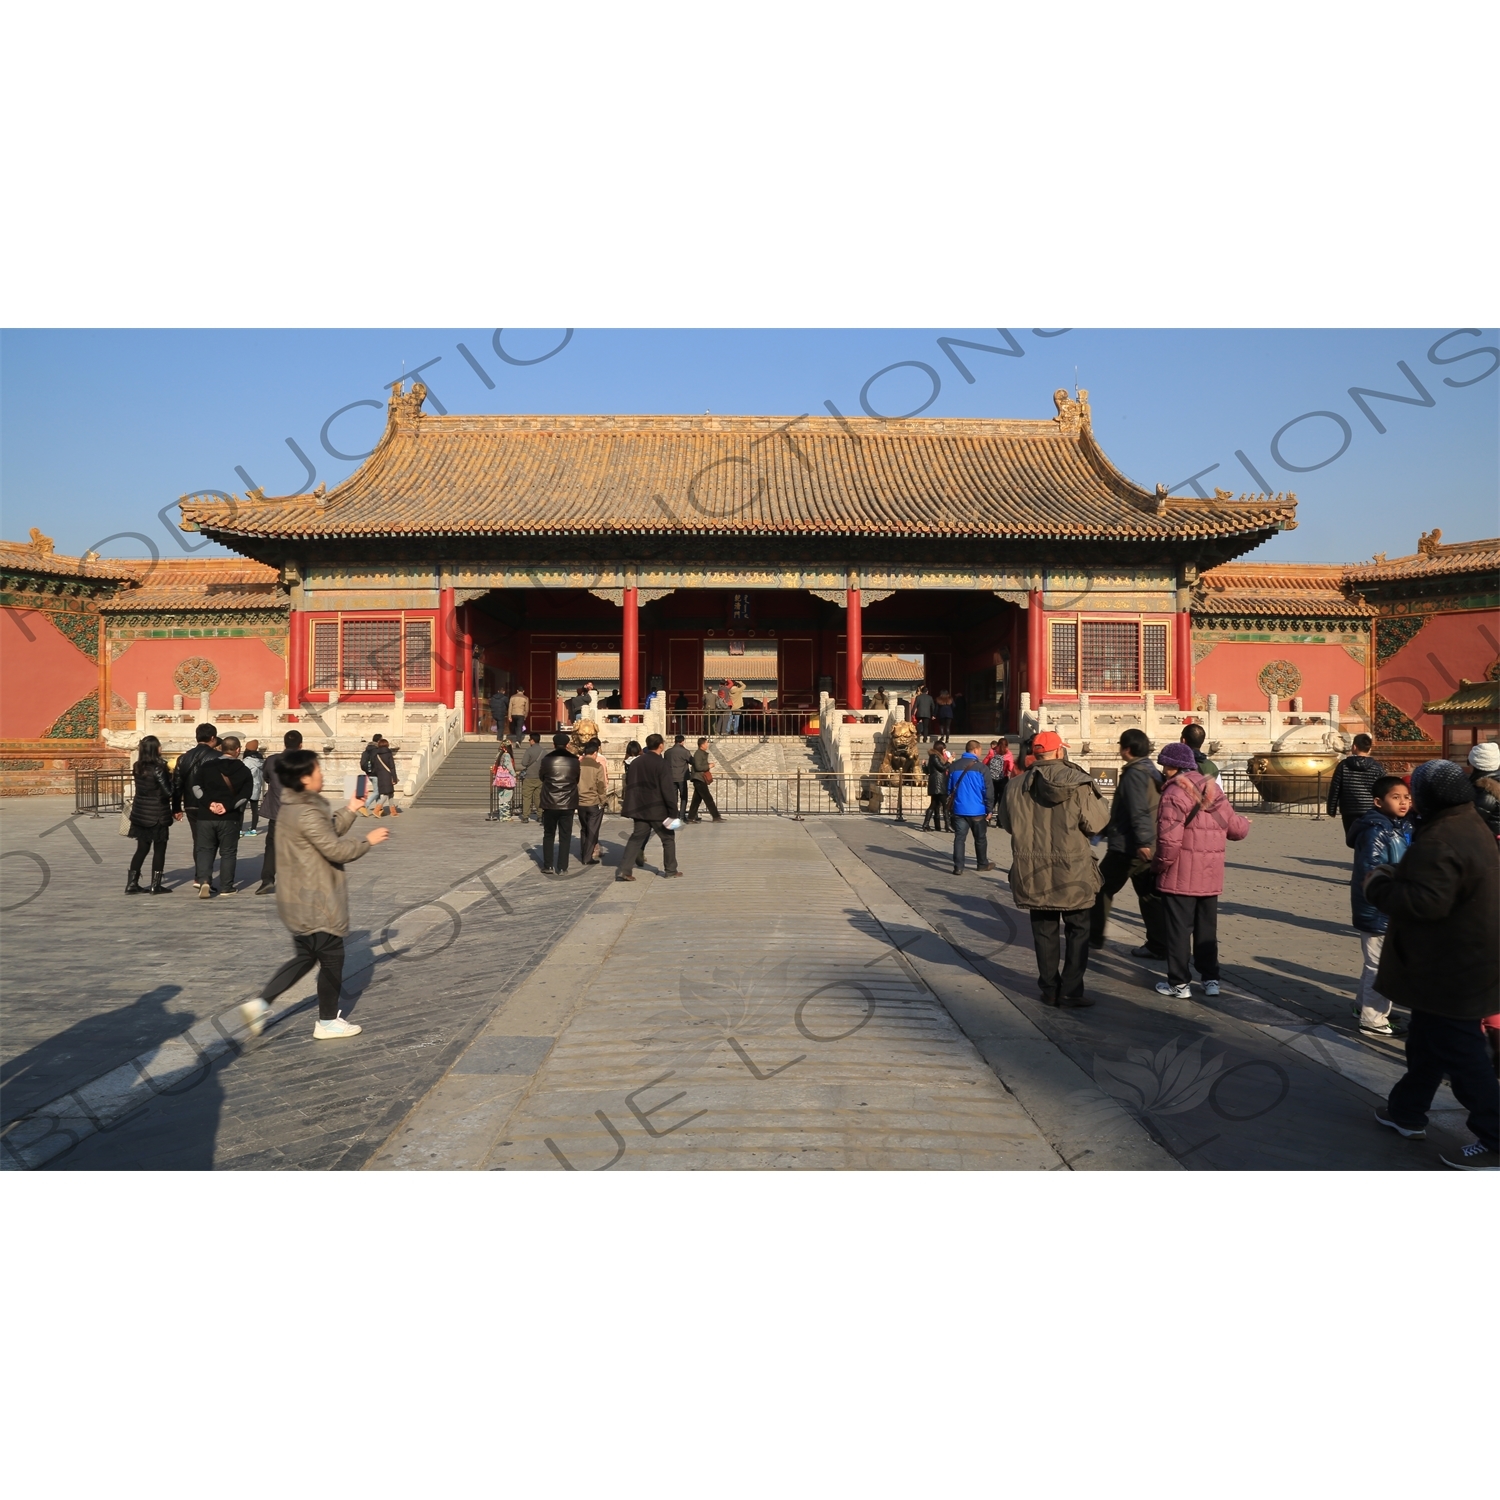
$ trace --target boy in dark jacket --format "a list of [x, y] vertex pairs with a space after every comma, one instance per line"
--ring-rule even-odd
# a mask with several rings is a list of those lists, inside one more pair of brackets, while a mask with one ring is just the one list
[[1424, 1139], [1428, 1110], [1446, 1073], [1457, 1101], [1468, 1110], [1468, 1124], [1476, 1140], [1442, 1161], [1455, 1168], [1495, 1170], [1500, 1156], [1500, 1088], [1481, 1029], [1481, 1019], [1500, 1011], [1500, 847], [1478, 814], [1467, 776], [1455, 762], [1437, 759], [1417, 766], [1410, 783], [1418, 823], [1410, 848], [1399, 864], [1378, 866], [1364, 879], [1365, 898], [1390, 918], [1375, 989], [1413, 1012], [1406, 1042], [1407, 1071], [1390, 1092], [1385, 1111], [1376, 1110], [1376, 1121], [1408, 1138]]
[[1365, 877], [1381, 866], [1398, 864], [1405, 853], [1413, 832], [1409, 817], [1411, 794], [1402, 778], [1393, 775], [1380, 778], [1372, 788], [1373, 808], [1350, 829], [1345, 843], [1356, 851], [1351, 882], [1352, 923], [1360, 935], [1363, 963], [1357, 1009], [1360, 1030], [1369, 1034], [1388, 1036], [1395, 1034], [1390, 1023], [1390, 1001], [1374, 989], [1388, 922], [1387, 915], [1369, 902], [1364, 893]]
[[1113, 899], [1128, 879], [1137, 895], [1146, 935], [1145, 943], [1132, 951], [1132, 956], [1164, 960], [1168, 952], [1163, 908], [1156, 891], [1152, 869], [1162, 777], [1151, 761], [1152, 742], [1141, 729], [1129, 729], [1120, 736], [1119, 747], [1124, 764], [1117, 785], [1106, 830], [1107, 851], [1099, 869], [1103, 885], [1096, 898], [1091, 918], [1090, 945], [1097, 950], [1105, 947], [1105, 934]]

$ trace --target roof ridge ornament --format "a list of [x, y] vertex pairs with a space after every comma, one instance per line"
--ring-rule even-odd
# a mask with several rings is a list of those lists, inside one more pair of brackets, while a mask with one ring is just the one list
[[1441, 540], [1442, 532], [1440, 528], [1435, 528], [1430, 532], [1421, 533], [1417, 546], [1418, 555], [1429, 556], [1436, 556]]
[[421, 418], [423, 405], [428, 395], [426, 384], [414, 380], [409, 391], [401, 380], [392, 385], [389, 406], [390, 419], [395, 422], [415, 421]]
[[1070, 398], [1066, 389], [1060, 388], [1052, 393], [1057, 412], [1056, 420], [1063, 431], [1068, 432], [1091, 429], [1091, 415], [1088, 400], [1089, 392], [1085, 389], [1076, 390], [1074, 398]]

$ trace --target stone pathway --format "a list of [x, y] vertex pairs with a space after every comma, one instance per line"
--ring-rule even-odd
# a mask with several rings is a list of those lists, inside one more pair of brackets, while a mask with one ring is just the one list
[[811, 825], [766, 817], [694, 830], [681, 841], [688, 879], [666, 882], [646, 873], [602, 895], [558, 951], [504, 1004], [453, 1071], [370, 1163], [377, 1168], [444, 1167], [535, 1169], [798, 1167], [1051, 1169], [1065, 1165], [1060, 1155], [897, 950], [891, 933], [835, 868]]

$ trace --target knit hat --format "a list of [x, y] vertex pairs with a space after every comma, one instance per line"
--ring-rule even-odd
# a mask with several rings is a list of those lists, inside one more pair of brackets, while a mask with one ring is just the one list
[[1197, 770], [1197, 759], [1192, 748], [1183, 742], [1177, 741], [1166, 744], [1157, 757], [1157, 761], [1161, 766], [1181, 770]]
[[1469, 753], [1467, 762], [1476, 770], [1486, 774], [1492, 774], [1500, 769], [1500, 745], [1495, 742], [1487, 742], [1473, 746]]
[[1441, 759], [1424, 762], [1417, 766], [1412, 773], [1410, 783], [1415, 809], [1419, 817], [1429, 817], [1444, 808], [1474, 802], [1474, 792], [1467, 775], [1461, 766], [1451, 760]]

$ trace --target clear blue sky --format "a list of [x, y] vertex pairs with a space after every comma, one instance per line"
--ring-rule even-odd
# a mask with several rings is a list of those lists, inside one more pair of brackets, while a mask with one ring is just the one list
[[[0, 333], [0, 533], [14, 541], [36, 524], [71, 554], [120, 531], [144, 534], [171, 557], [201, 541], [163, 526], [158, 513], [185, 491], [247, 489], [241, 470], [271, 495], [311, 487], [289, 437], [331, 486], [357, 465], [331, 456], [321, 434], [330, 415], [356, 401], [384, 403], [387, 382], [437, 357], [421, 376], [448, 412], [689, 412], [826, 414], [825, 400], [847, 415], [862, 414], [861, 389], [878, 370], [905, 360], [930, 365], [940, 384], [925, 416], [1052, 417], [1052, 390], [1075, 382], [1089, 390], [1097, 435], [1115, 464], [1138, 483], [1175, 485], [1217, 463], [1198, 483], [1242, 493], [1260, 488], [1235, 453], [1237, 449], [1272, 487], [1298, 493], [1300, 524], [1254, 556], [1334, 562], [1413, 552], [1419, 532], [1439, 525], [1449, 541], [1500, 533], [1500, 356], [1472, 352], [1500, 342], [1496, 330], [1449, 336], [1431, 360], [1429, 349], [1454, 330], [1071, 330], [1051, 337], [1011, 328], [1020, 356], [956, 348], [974, 383], [969, 384], [936, 341], [942, 337], [1010, 348], [996, 329], [952, 330], [577, 330], [556, 354], [530, 365], [508, 363], [494, 352], [494, 330], [22, 330]], [[880, 377], [865, 398], [883, 416], [907, 413], [933, 396], [933, 377], [910, 364]], [[382, 411], [366, 404], [343, 413], [327, 430], [327, 444], [347, 456], [369, 449], [383, 427]], [[500, 345], [516, 361], [547, 356], [563, 331], [508, 330]], [[1421, 399], [1397, 363], [1404, 362], [1432, 400], [1431, 407], [1368, 399], [1382, 435], [1348, 392], [1361, 386]], [[146, 544], [128, 536], [101, 548], [106, 555], [145, 555]], [[1292, 473], [1272, 456], [1272, 438], [1289, 422], [1278, 449], [1285, 464], [1322, 467]], [[494, 384], [490, 389], [456, 346], [462, 343]]]

